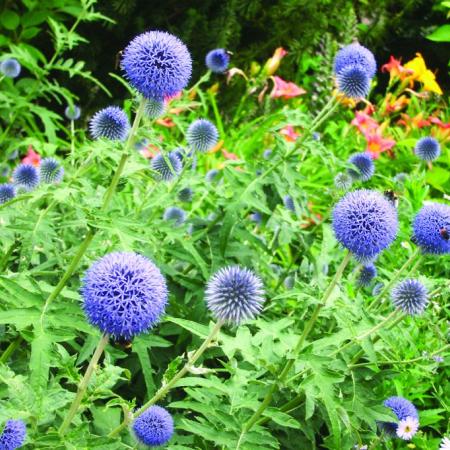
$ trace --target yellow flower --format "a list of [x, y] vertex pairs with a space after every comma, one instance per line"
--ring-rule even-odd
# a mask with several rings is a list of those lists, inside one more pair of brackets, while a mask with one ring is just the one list
[[436, 81], [434, 73], [426, 67], [425, 61], [420, 53], [416, 53], [416, 57], [410, 61], [406, 63], [404, 67], [413, 71], [414, 73], [411, 75], [412, 79], [416, 80], [422, 83], [425, 90], [436, 93], [442, 95], [443, 93], [440, 87]]

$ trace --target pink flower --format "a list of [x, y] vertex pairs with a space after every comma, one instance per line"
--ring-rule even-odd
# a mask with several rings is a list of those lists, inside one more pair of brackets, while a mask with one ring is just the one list
[[40, 164], [41, 160], [41, 156], [33, 150], [31, 144], [28, 148], [27, 156], [22, 159], [22, 163], [27, 164], [31, 164], [37, 168]]
[[380, 154], [381, 153], [389, 150], [396, 144], [395, 140], [382, 137], [380, 133], [374, 133], [376, 134], [366, 135], [367, 142], [367, 146], [366, 151], [370, 153], [371, 157], [374, 159], [378, 159]]
[[233, 160], [239, 160], [239, 157], [235, 154], [224, 149], [221, 149], [222, 153], [226, 159]]
[[369, 135], [378, 129], [379, 125], [376, 120], [374, 120], [371, 116], [364, 112], [360, 111], [356, 111], [355, 117], [352, 121], [351, 124], [357, 127], [360, 132], [365, 136]]
[[288, 82], [277, 76], [271, 77], [274, 82], [274, 87], [270, 95], [271, 98], [280, 98], [287, 99], [302, 95], [306, 93], [306, 91], [292, 82]]
[[299, 133], [295, 132], [295, 131], [292, 125], [286, 125], [285, 127], [280, 130], [280, 134], [284, 135], [286, 141], [291, 142], [295, 142], [300, 135]]

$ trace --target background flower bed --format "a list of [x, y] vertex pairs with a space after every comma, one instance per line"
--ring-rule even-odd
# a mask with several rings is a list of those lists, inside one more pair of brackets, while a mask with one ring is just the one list
[[[170, 448], [234, 447], [242, 422], [248, 419], [255, 402], [293, 342], [312, 305], [343, 257], [330, 229], [330, 207], [344, 193], [333, 185], [335, 176], [346, 171], [350, 154], [367, 149], [366, 137], [350, 124], [356, 112], [343, 106], [324, 125], [321, 133], [298, 147], [299, 158], [282, 165], [266, 180], [259, 181], [255, 174], [269, 166], [263, 150], [272, 149], [272, 159], [295, 147], [296, 138], [311, 121], [309, 94], [289, 99], [268, 97], [273, 82], [260, 72], [247, 84], [237, 74], [227, 86], [224, 76], [214, 76], [171, 102], [168, 114], [156, 124], [146, 121], [139, 131], [140, 145], [130, 159], [109, 213], [98, 212], [112, 169], [119, 162], [121, 145], [85, 139], [84, 117], [78, 123], [74, 143], [74, 160], [70, 160], [70, 122], [54, 113], [74, 100], [84, 109], [82, 100], [75, 99], [50, 74], [60, 67], [86, 78], [85, 70], [75, 62], [41, 61], [34, 49], [11, 47], [24, 67], [25, 79], [2, 81], [8, 108], [3, 108], [5, 155], [12, 157], [5, 165], [5, 181], [30, 144], [41, 155], [59, 157], [67, 173], [61, 185], [42, 187], [1, 208], [2, 225], [3, 315], [3, 351], [21, 335], [24, 339], [1, 370], [3, 384], [2, 421], [19, 412], [30, 424], [31, 448], [60, 445], [58, 434], [44, 431], [61, 421], [61, 409], [70, 403], [77, 380], [99, 337], [87, 323], [79, 306], [80, 275], [91, 261], [113, 249], [134, 250], [151, 256], [169, 280], [170, 302], [165, 321], [150, 334], [136, 338], [131, 347], [111, 346], [90, 387], [86, 404], [91, 408], [67, 439], [77, 448], [125, 448], [101, 437], [119, 422], [121, 398], [142, 404], [158, 386], [167, 367], [167, 379], [181, 363], [184, 351], [195, 348], [207, 333], [208, 315], [204, 302], [204, 285], [216, 268], [234, 262], [254, 268], [264, 280], [268, 299], [264, 313], [256, 322], [222, 332], [221, 345], [209, 349], [203, 364], [207, 375], [186, 377], [165, 401], [173, 410], [178, 431]], [[384, 399], [395, 394], [406, 396], [420, 409], [422, 431], [415, 442], [419, 448], [436, 448], [448, 425], [447, 365], [427, 356], [444, 347], [447, 339], [448, 257], [427, 258], [420, 271], [434, 295], [425, 315], [383, 332], [375, 351], [369, 340], [362, 345], [367, 359], [354, 369], [329, 357], [330, 340], [340, 344], [330, 329], [336, 327], [342, 341], [353, 335], [357, 324], [375, 325], [388, 310], [387, 306], [373, 317], [367, 317], [364, 306], [370, 301], [371, 289], [356, 289], [354, 264], [343, 283], [338, 304], [325, 311], [312, 348], [297, 362], [312, 373], [300, 385], [305, 394], [290, 417], [275, 408], [268, 411], [274, 422], [266, 429], [255, 431], [254, 442], [272, 448], [320, 447], [345, 449], [374, 437], [370, 428], [387, 411], [381, 406]], [[391, 188], [398, 194], [401, 229], [395, 245], [384, 253], [377, 264], [380, 280], [387, 281], [412, 252], [411, 221], [424, 199], [441, 199], [449, 190], [448, 168], [449, 154], [446, 145], [431, 171], [412, 154], [416, 139], [431, 132], [446, 133], [430, 116], [447, 123], [445, 100], [438, 96], [426, 99], [408, 92], [408, 102], [395, 111], [397, 97], [386, 98], [383, 93], [370, 98], [378, 106], [373, 117], [384, 126], [384, 138], [396, 140], [391, 157], [384, 153], [375, 161], [376, 175], [362, 186], [383, 191]], [[213, 152], [200, 156], [196, 171], [188, 170], [169, 185], [154, 181], [147, 158], [161, 148], [168, 151], [185, 144], [187, 126], [201, 116], [217, 124], [222, 142]], [[42, 298], [48, 295], [84, 234], [92, 227], [98, 232], [81, 267], [55, 304], [45, 312], [45, 327], [41, 327]], [[188, 210], [188, 222], [177, 228], [162, 218], [165, 208], [175, 205]], [[228, 108], [220, 95], [234, 90], [250, 92], [244, 103]], [[190, 187], [195, 195], [189, 205], [176, 198], [179, 188]], [[278, 406], [290, 400], [298, 380], [292, 380], [290, 389], [276, 396]], [[74, 36], [60, 29], [59, 48], [68, 50]], [[203, 179], [210, 169], [220, 170], [214, 184]], [[286, 194], [294, 198], [294, 213], [282, 205]], [[334, 82], [324, 79], [324, 92], [330, 95]], [[90, 20], [101, 19], [86, 3]], [[283, 283], [286, 277], [294, 278], [293, 289]], [[406, 172], [406, 179], [400, 184], [395, 176]], [[422, 83], [414, 83], [415, 92], [422, 92]], [[126, 100], [125, 109], [130, 113], [133, 102]], [[394, 109], [383, 117], [387, 103]], [[261, 103], [256, 97], [267, 87]], [[251, 220], [257, 211], [262, 222]], [[388, 444], [402, 448], [400, 441]]]

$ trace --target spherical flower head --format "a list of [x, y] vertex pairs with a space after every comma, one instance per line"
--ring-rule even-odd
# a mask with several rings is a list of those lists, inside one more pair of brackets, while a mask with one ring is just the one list
[[12, 184], [0, 184], [0, 204], [6, 203], [8, 201], [12, 200], [16, 195], [16, 190], [14, 185]]
[[344, 68], [337, 74], [336, 78], [339, 91], [347, 97], [355, 99], [364, 98], [368, 95], [370, 88], [370, 79], [362, 66], [358, 65], [352, 65]]
[[260, 212], [257, 211], [250, 214], [250, 220], [251, 220], [258, 225], [262, 223], [262, 216]]
[[126, 113], [120, 108], [116, 106], [109, 106], [97, 112], [92, 118], [89, 125], [90, 131], [94, 139], [104, 138], [106, 139], [124, 141], [128, 136], [130, 129], [130, 124]]
[[287, 209], [290, 211], [295, 213], [295, 206], [293, 198], [289, 195], [285, 195], [283, 199], [283, 203], [286, 209]]
[[131, 252], [113, 252], [97, 260], [87, 271], [83, 280], [82, 293], [84, 302], [83, 306], [86, 316], [91, 324], [98, 327], [103, 333], [107, 333], [118, 339], [131, 339], [136, 335], [147, 331], [157, 323], [164, 312], [168, 296], [166, 281], [160, 271], [151, 260], [141, 255]]
[[161, 446], [168, 442], [171, 438], [174, 432], [174, 424], [173, 419], [169, 412], [164, 408], [154, 404], [133, 421], [132, 427], [134, 434], [139, 442], [148, 446]]
[[18, 77], [21, 71], [21, 66], [19, 62], [15, 59], [13, 58], [3, 60], [0, 64], [0, 72], [7, 77], [11, 78], [15, 78]]
[[265, 149], [263, 153], [263, 157], [265, 160], [269, 160], [270, 159], [273, 152], [273, 150], [271, 149]]
[[337, 239], [343, 246], [349, 250], [362, 262], [375, 259], [379, 253], [390, 245], [396, 237], [398, 225], [397, 211], [391, 202], [378, 192], [369, 190], [357, 190], [346, 194], [337, 204], [333, 211], [333, 227]]
[[176, 207], [169, 207], [164, 211], [163, 218], [166, 222], [167, 221], [173, 222], [175, 226], [180, 226], [185, 222], [186, 218], [186, 213], [183, 209]]
[[290, 290], [291, 289], [294, 287], [295, 283], [295, 277], [291, 275], [290, 275], [286, 277], [283, 284], [284, 284], [285, 288]]
[[173, 149], [173, 153], [177, 155], [181, 162], [184, 163], [186, 159], [190, 158], [191, 162], [191, 168], [194, 172], [197, 166], [197, 157], [194, 151], [189, 151], [182, 147], [179, 147], [174, 150]]
[[394, 396], [385, 400], [384, 405], [385, 407], [390, 408], [392, 412], [396, 415], [399, 421], [404, 420], [408, 417], [410, 417], [418, 419], [418, 413], [416, 408], [413, 403], [402, 397], [398, 396]]
[[450, 439], [446, 437], [444, 437], [441, 442], [440, 445], [440, 450], [450, 450]]
[[211, 169], [206, 173], [205, 178], [207, 182], [211, 183], [215, 181], [219, 175], [219, 170], [215, 169]]
[[363, 266], [359, 272], [357, 281], [359, 286], [363, 286], [364, 287], [370, 285], [371, 281], [376, 277], [377, 273], [376, 267], [372, 264], [368, 264], [370, 265]]
[[229, 55], [225, 49], [220, 48], [216, 49], [210, 51], [206, 56], [205, 61], [206, 65], [212, 72], [217, 73], [221, 73], [225, 72], [228, 67], [230, 59]]
[[413, 279], [406, 279], [396, 285], [391, 293], [391, 297], [393, 304], [407, 314], [414, 315], [422, 313], [428, 303], [428, 292], [424, 285], [419, 280]]
[[156, 172], [156, 178], [162, 181], [170, 181], [180, 174], [182, 170], [182, 163], [181, 161], [175, 152], [171, 152], [165, 155], [161, 153], [157, 154], [151, 161], [151, 166], [152, 170]]
[[57, 183], [61, 182], [64, 174], [64, 170], [57, 160], [53, 158], [44, 158], [41, 162], [40, 168], [40, 172], [41, 180], [45, 183]]
[[217, 320], [221, 320], [233, 324], [237, 325], [246, 320], [252, 319], [261, 312], [264, 299], [264, 291], [262, 282], [258, 276], [248, 269], [237, 266], [230, 266], [221, 269], [211, 277], [208, 283], [206, 291], [206, 302], [209, 309]]
[[372, 159], [370, 154], [364, 152], [352, 155], [349, 160], [349, 163], [353, 164], [357, 169], [349, 169], [348, 172], [351, 177], [356, 180], [366, 181], [370, 179], [373, 175], [375, 171], [375, 167]]
[[192, 122], [187, 131], [186, 136], [187, 141], [191, 148], [197, 151], [204, 152], [209, 150], [217, 144], [218, 138], [218, 132], [216, 127], [209, 121], [205, 119], [199, 119]]
[[412, 417], [408, 417], [405, 419], [400, 421], [397, 428], [396, 433], [398, 437], [406, 441], [411, 440], [417, 432], [419, 428], [419, 422], [416, 418]]
[[141, 34], [134, 38], [124, 50], [121, 65], [130, 84], [146, 98], [151, 99], [162, 100], [166, 97], [172, 97], [183, 89], [187, 84], [192, 74], [192, 61], [188, 49], [180, 39], [166, 32], [156, 31], [149, 31]]
[[441, 254], [450, 253], [450, 206], [438, 203], [431, 203], [422, 207], [416, 216], [413, 223], [413, 228], [415, 241], [421, 248], [424, 253], [435, 254]]
[[31, 191], [37, 187], [40, 181], [40, 176], [39, 171], [34, 165], [25, 163], [27, 164], [21, 164], [14, 169], [13, 176], [13, 181], [16, 186], [23, 189], [27, 191]]
[[145, 107], [145, 112], [147, 116], [151, 119], [155, 119], [163, 115], [165, 111], [166, 107], [165, 101], [161, 99], [153, 99], [151, 98], [146, 100]]
[[67, 106], [65, 109], [64, 113], [67, 119], [74, 121], [79, 119], [81, 115], [81, 109], [76, 105], [71, 106]]
[[189, 187], [185, 187], [178, 192], [178, 199], [183, 202], [191, 202], [193, 195], [193, 190]]
[[372, 52], [363, 46], [357, 43], [353, 43], [341, 49], [336, 55], [334, 62], [334, 68], [335, 74], [339, 74], [345, 67], [357, 65], [361, 66], [369, 79], [373, 78], [377, 70], [375, 58]]
[[336, 188], [343, 190], [349, 190], [351, 188], [353, 181], [352, 177], [347, 173], [346, 172], [342, 172], [337, 174], [334, 179], [334, 183]]
[[378, 283], [376, 283], [372, 290], [372, 295], [374, 296], [378, 296], [382, 291], [384, 287], [384, 283], [380, 282]]
[[441, 152], [440, 144], [435, 138], [431, 137], [423, 137], [417, 141], [416, 145], [414, 149], [415, 154], [421, 159], [425, 161], [432, 161], [438, 158]]
[[0, 436], [0, 450], [14, 450], [20, 447], [24, 444], [26, 437], [26, 427], [23, 421], [19, 420], [8, 420], [5, 425], [2, 433]]

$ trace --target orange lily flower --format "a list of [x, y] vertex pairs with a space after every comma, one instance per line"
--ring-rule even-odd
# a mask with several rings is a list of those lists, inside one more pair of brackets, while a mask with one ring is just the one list
[[376, 120], [374, 120], [371, 116], [366, 113], [362, 111], [356, 111], [355, 116], [351, 123], [352, 125], [356, 126], [359, 131], [365, 136], [372, 133], [374, 131], [379, 127], [379, 125]]
[[295, 131], [292, 125], [286, 125], [285, 127], [280, 130], [280, 134], [282, 134], [287, 142], [295, 142], [300, 135], [299, 133], [295, 132]]
[[367, 146], [366, 151], [370, 153], [371, 157], [374, 159], [378, 159], [380, 154], [381, 153], [389, 150], [396, 144], [395, 140], [382, 137], [382, 136], [378, 131], [377, 133], [366, 136], [367, 142]]
[[391, 80], [396, 77], [402, 80], [409, 76], [413, 74], [413, 70], [406, 68], [401, 65], [401, 60], [397, 60], [391, 55], [388, 63], [384, 64], [381, 68], [381, 72], [389, 72]]
[[272, 76], [271, 79], [273, 80], [274, 84], [273, 90], [271, 91], [270, 96], [272, 98], [280, 98], [287, 99], [302, 95], [306, 93], [306, 91], [292, 82], [288, 82], [277, 76]]
[[28, 164], [32, 164], [33, 166], [38, 167], [39, 166], [41, 161], [41, 157], [38, 153], [34, 151], [31, 145], [28, 148], [27, 155], [22, 159], [22, 163]]

